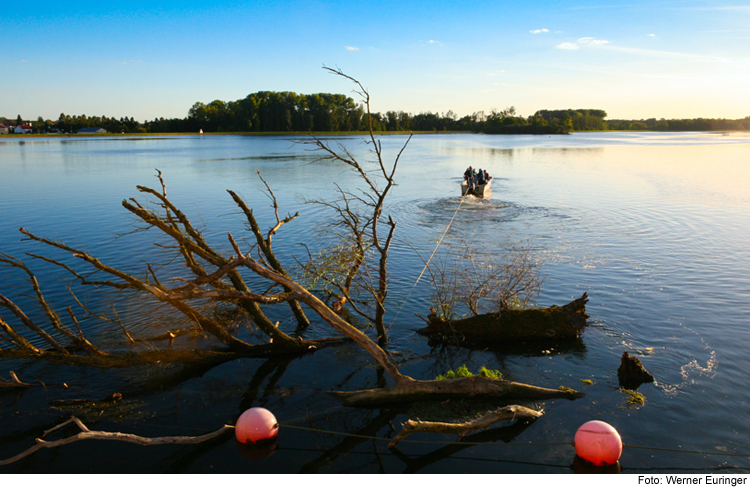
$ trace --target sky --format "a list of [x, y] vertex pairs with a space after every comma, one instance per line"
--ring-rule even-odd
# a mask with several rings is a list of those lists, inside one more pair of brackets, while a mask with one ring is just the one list
[[342, 93], [358, 99], [351, 82], [323, 70], [322, 65], [338, 68], [362, 82], [370, 94], [372, 110], [468, 114], [513, 106], [524, 117], [543, 109], [604, 109], [610, 119], [685, 118], [742, 118], [750, 115], [750, 2], [738, 0], [678, 1], [641, 0], [489, 1], [294, 1], [93, 1], [36, 1], [4, 2], [0, 14], [0, 116], [55, 119], [61, 114], [133, 118], [140, 121], [158, 118], [185, 118], [194, 102], [235, 101], [257, 91], [290, 91], [300, 93]]

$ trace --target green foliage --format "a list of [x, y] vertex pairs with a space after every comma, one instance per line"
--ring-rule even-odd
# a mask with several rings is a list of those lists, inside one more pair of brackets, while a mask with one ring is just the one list
[[498, 370], [491, 370], [487, 368], [483, 365], [480, 369], [479, 373], [480, 375], [488, 378], [497, 379], [499, 380], [502, 379], [502, 373]]
[[186, 121], [193, 130], [200, 128], [207, 132], [286, 132], [319, 131], [331, 132], [346, 131], [359, 131], [367, 128], [362, 106], [355, 103], [353, 99], [341, 94], [331, 94], [323, 93], [306, 95], [292, 92], [281, 92], [264, 91], [251, 94], [238, 101], [226, 102], [215, 100], [208, 104], [197, 102], [190, 109]]
[[[434, 380], [442, 380], [459, 378], [470, 377], [475, 375], [467, 369], [467, 365], [463, 365], [454, 371], [450, 370], [444, 375], [438, 375]], [[491, 370], [482, 365], [479, 371], [479, 375], [489, 378], [496, 379], [502, 379], [502, 373], [497, 370]]]
[[566, 132], [579, 131], [598, 131], [607, 129], [607, 122], [604, 120], [607, 115], [604, 110], [590, 109], [580, 109], [576, 110], [569, 109], [565, 110], [541, 110], [536, 113], [552, 124], [558, 125], [566, 130]]
[[639, 392], [628, 389], [622, 388], [619, 391], [630, 396], [626, 402], [627, 406], [641, 406], [645, 404], [645, 396]]
[[572, 398], [579, 398], [584, 396], [584, 394], [571, 388], [563, 386], [559, 386], [557, 390], [568, 393]]

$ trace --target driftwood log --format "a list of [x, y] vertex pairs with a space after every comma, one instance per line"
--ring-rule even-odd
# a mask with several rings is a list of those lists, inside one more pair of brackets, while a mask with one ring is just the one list
[[588, 317], [585, 310], [588, 299], [587, 292], [580, 297], [561, 307], [556, 305], [545, 308], [514, 310], [510, 309], [501, 312], [482, 314], [468, 318], [456, 320], [444, 320], [433, 314], [428, 317], [428, 326], [418, 331], [421, 334], [429, 337], [431, 342], [452, 344], [472, 348], [478, 347], [489, 348], [515, 342], [542, 341], [561, 341], [578, 339], [586, 325]]
[[329, 392], [344, 404], [350, 406], [376, 406], [451, 398], [492, 398], [515, 399], [539, 399], [556, 398], [575, 399], [584, 395], [580, 392], [565, 388], [553, 389], [480, 376], [441, 380], [415, 380], [405, 376], [392, 387], [372, 389], [348, 392]]
[[389, 443], [388, 447], [393, 448], [403, 439], [408, 435], [419, 432], [440, 433], [457, 434], [459, 442], [465, 435], [483, 430], [498, 422], [505, 420], [534, 420], [545, 413], [518, 405], [510, 405], [495, 410], [485, 414], [476, 419], [461, 423], [432, 422], [415, 420], [409, 420], [403, 424], [403, 430]]

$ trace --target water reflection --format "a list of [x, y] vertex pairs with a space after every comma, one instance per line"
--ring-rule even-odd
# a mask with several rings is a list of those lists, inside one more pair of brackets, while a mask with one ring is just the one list
[[399, 414], [392, 410], [381, 410], [379, 414], [363, 427], [358, 429], [335, 446], [326, 450], [322, 455], [307, 463], [301, 467], [299, 473], [317, 473], [322, 469], [330, 465], [342, 455], [352, 450], [358, 446], [372, 441], [371, 438], [376, 436], [380, 430], [391, 425], [391, 421]]
[[[420, 455], [409, 455], [403, 452], [397, 447], [391, 449], [392, 453], [405, 464], [404, 473], [417, 473], [432, 465], [452, 457], [464, 450], [476, 447], [480, 444], [490, 444], [499, 442], [506, 443], [511, 443], [534, 423], [533, 422], [519, 421], [509, 426], [496, 428], [466, 436], [459, 443], [451, 443], [428, 453]], [[535, 465], [550, 467], [564, 467], [562, 466], [539, 463]], [[404, 439], [400, 443], [408, 443], [409, 439]], [[515, 461], [509, 461], [509, 463], [520, 463]], [[519, 462], [527, 464], [529, 462]]]

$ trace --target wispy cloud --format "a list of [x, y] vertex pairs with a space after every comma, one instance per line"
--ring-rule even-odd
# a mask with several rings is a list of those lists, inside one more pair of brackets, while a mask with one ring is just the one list
[[649, 37], [657, 38], [656, 37], [656, 35], [652, 33], [647, 35]]
[[733, 60], [723, 57], [711, 57], [704, 59], [700, 60], [701, 62], [718, 63], [733, 63]]
[[344, 48], [348, 51], [358, 51], [361, 50], [357, 47], [351, 46], [347, 46]]
[[698, 7], [686, 7], [687, 10], [706, 11], [726, 11], [733, 12], [731, 11], [742, 12], [750, 12], [750, 6], [744, 5], [731, 5], [729, 6], [720, 6]]
[[607, 40], [601, 39], [596, 39], [592, 37], [583, 37], [574, 42], [566, 42], [556, 45], [556, 48], [564, 50], [576, 50], [583, 46], [601, 46], [611, 43]]
[[544, 33], [548, 33], [549, 31], [548, 29], [544, 28], [540, 29], [538, 29], [530, 30], [530, 33], [535, 34]]
[[583, 37], [578, 40], [578, 44], [579, 43], [583, 45], [602, 45], [611, 43], [607, 40], [601, 39], [596, 39], [592, 37]]
[[505, 73], [505, 70], [496, 70], [496, 71], [488, 73], [486, 74], [489, 76], [496, 76]]

